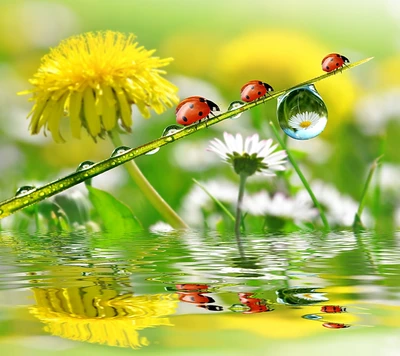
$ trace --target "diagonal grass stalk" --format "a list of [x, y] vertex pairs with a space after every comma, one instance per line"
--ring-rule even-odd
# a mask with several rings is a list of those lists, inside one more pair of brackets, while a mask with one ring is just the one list
[[[236, 109], [228, 111], [202, 122], [195, 123], [180, 130], [170, 135], [164, 136], [141, 146], [127, 150], [123, 154], [105, 159], [83, 170], [78, 171], [37, 188], [25, 194], [15, 196], [0, 203], [0, 219], [5, 217], [26, 207], [59, 193], [67, 189], [134, 159], [151, 151], [166, 145], [202, 130], [217, 123], [240, 114], [267, 101], [272, 100], [298, 87], [315, 83], [336, 74], [336, 72], [330, 72], [303, 82], [292, 87], [271, 93], [266, 97], [260, 99], [246, 104]], [[344, 72], [369, 61], [374, 57], [370, 57], [357, 62], [352, 63], [342, 68], [340, 72]]]
[[217, 199], [203, 186], [200, 182], [193, 178], [193, 182], [201, 188], [222, 210], [233, 222], [235, 222], [235, 218], [227, 208]]

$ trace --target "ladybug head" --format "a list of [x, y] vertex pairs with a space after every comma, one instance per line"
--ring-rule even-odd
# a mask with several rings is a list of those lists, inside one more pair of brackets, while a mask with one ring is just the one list
[[211, 111], [220, 111], [220, 109], [217, 104], [216, 104], [210, 100], [206, 100], [206, 102], [209, 107]]
[[346, 63], [350, 63], [349, 59], [346, 57], [342, 55], [341, 56], [342, 60]]
[[266, 88], [267, 92], [273, 91], [272, 85], [271, 87], [270, 85], [266, 83], [262, 83], [262, 85]]

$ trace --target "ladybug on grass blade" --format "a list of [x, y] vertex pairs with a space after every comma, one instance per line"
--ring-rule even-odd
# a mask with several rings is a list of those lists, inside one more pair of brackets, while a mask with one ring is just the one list
[[326, 72], [331, 72], [339, 69], [343, 67], [346, 63], [350, 63], [349, 59], [346, 57], [337, 53], [331, 53], [324, 57], [321, 64], [322, 65], [322, 69]]
[[268, 84], [258, 80], [251, 80], [241, 87], [241, 100], [247, 102], [251, 102], [265, 96], [268, 92], [273, 91], [273, 88]]
[[177, 123], [186, 126], [201, 120], [208, 117], [208, 115], [214, 111], [220, 111], [219, 107], [213, 102], [203, 97], [197, 96], [192, 96], [187, 98], [180, 102], [176, 108], [176, 119]]

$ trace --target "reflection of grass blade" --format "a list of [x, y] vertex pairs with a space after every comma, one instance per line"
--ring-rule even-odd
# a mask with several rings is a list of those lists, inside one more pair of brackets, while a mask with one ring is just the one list
[[310, 196], [315, 206], [319, 211], [320, 216], [326, 230], [330, 230], [329, 224], [322, 207], [315, 196], [307, 180], [301, 171], [299, 166], [297, 164], [288, 148], [285, 143], [280, 136], [274, 124], [270, 122], [273, 132], [277, 140], [281, 146], [286, 152], [288, 158], [299, 177]]
[[[184, 128], [170, 135], [164, 136], [141, 146], [128, 150], [124, 153], [115, 157], [111, 157], [92, 165], [83, 171], [75, 172], [65, 177], [38, 188], [29, 193], [22, 196], [16, 196], [0, 203], [0, 219], [10, 215], [15, 212], [63, 191], [96, 176], [114, 168], [149, 152], [204, 129], [226, 119], [231, 118], [244, 112], [267, 101], [272, 100], [284, 94], [289, 91], [301, 86], [312, 84], [336, 74], [336, 72], [330, 72], [296, 85], [292, 87], [271, 93], [266, 97], [246, 104], [234, 110], [228, 111], [202, 122], [195, 123]], [[368, 62], [372, 57], [347, 65], [340, 70], [342, 72]]]
[[224, 205], [209, 192], [202, 184], [195, 179], [192, 179], [196, 185], [197, 184], [215, 203], [225, 212], [225, 214], [234, 222], [235, 222], [235, 218]]
[[363, 228], [361, 217], [364, 207], [365, 203], [365, 200], [369, 186], [375, 171], [378, 166], [380, 159], [384, 156], [382, 155], [377, 158], [374, 161], [371, 166], [366, 180], [364, 186], [361, 196], [359, 206], [354, 218], [353, 227], [353, 229], [358, 230]]

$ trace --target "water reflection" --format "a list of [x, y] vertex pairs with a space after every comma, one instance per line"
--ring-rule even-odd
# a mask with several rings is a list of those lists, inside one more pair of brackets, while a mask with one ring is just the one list
[[[397, 327], [400, 314], [399, 296], [400, 252], [397, 236], [390, 236], [390, 249], [383, 241], [384, 237], [365, 234], [356, 236], [346, 232], [317, 236], [313, 234], [296, 234], [275, 236], [255, 235], [242, 237], [240, 249], [234, 236], [223, 236], [213, 233], [207, 234], [115, 236], [107, 235], [17, 236], [3, 232], [0, 237], [0, 315], [19, 325], [24, 322], [14, 308], [24, 306], [45, 329], [40, 332], [26, 329], [26, 334], [53, 335], [66, 339], [115, 346], [173, 352], [177, 346], [204, 347], [209, 345], [209, 335], [221, 347], [226, 347], [226, 339], [230, 340], [234, 348], [248, 351], [249, 340], [257, 340], [258, 344], [275, 340], [292, 340], [297, 338], [317, 340], [318, 335], [338, 329], [365, 329], [369, 327]], [[243, 340], [239, 340], [237, 332], [243, 333]], [[1, 313], [5, 307], [8, 313]]]

